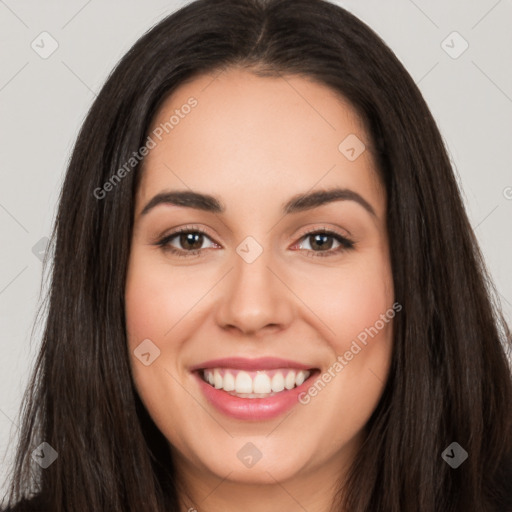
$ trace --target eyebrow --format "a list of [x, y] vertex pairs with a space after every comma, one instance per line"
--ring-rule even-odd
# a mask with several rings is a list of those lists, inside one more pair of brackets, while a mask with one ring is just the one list
[[[345, 200], [353, 201], [359, 204], [373, 216], [377, 216], [375, 210], [361, 195], [354, 191], [349, 189], [336, 187], [331, 189], [299, 194], [294, 196], [282, 205], [282, 214], [291, 214], [310, 210], [336, 201]], [[192, 191], [165, 191], [154, 196], [146, 205], [141, 212], [141, 216], [146, 214], [158, 205], [165, 204], [191, 208], [213, 213], [224, 213], [226, 209], [222, 202], [214, 196]]]

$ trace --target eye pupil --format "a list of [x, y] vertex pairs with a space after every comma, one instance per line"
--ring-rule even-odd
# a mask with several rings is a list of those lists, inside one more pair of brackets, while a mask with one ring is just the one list
[[[317, 248], [324, 249], [330, 249], [332, 245], [333, 240], [332, 236], [331, 236], [327, 234], [316, 234], [310, 236], [313, 238], [314, 242], [311, 246], [314, 251], [316, 244]], [[330, 243], [329, 245], [329, 241], [330, 239]]]
[[[186, 233], [180, 235], [180, 243], [184, 248], [188, 248], [193, 250], [202, 248], [203, 242], [203, 234], [195, 232], [194, 233], [190, 232]], [[188, 247], [187, 244], [192, 244]]]

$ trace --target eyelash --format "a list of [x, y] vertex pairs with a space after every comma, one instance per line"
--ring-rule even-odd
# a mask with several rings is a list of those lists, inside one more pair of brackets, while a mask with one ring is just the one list
[[[340, 243], [340, 246], [334, 249], [322, 251], [305, 250], [313, 257], [330, 257], [355, 248], [355, 242], [340, 234], [334, 231], [323, 228], [317, 228], [306, 232], [300, 237], [299, 241], [307, 238], [313, 235], [326, 235], [333, 238]], [[189, 251], [181, 250], [169, 245], [170, 241], [179, 235], [185, 233], [201, 234], [211, 239], [211, 237], [202, 229], [192, 226], [185, 226], [161, 238], [155, 245], [161, 247], [165, 252], [169, 252], [179, 257], [192, 257], [197, 255], [205, 249], [197, 249]]]

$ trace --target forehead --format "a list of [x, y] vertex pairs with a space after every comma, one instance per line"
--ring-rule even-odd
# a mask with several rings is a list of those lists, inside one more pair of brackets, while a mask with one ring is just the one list
[[[145, 158], [137, 197], [139, 204], [165, 189], [194, 189], [225, 198], [224, 203], [229, 207], [230, 202], [261, 203], [281, 205], [283, 198], [315, 188], [338, 186], [348, 187], [373, 198], [383, 208], [382, 191], [370, 149], [371, 143], [361, 120], [351, 105], [329, 87], [300, 76], [260, 77], [244, 70], [233, 69], [200, 76], [182, 85], [163, 102], [152, 123], [149, 134], [156, 144]], [[344, 153], [348, 145], [355, 149], [357, 158], [353, 159], [354, 153]]]

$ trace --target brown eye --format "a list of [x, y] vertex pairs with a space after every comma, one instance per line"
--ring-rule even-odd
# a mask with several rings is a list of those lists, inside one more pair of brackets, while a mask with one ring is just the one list
[[313, 250], [319, 249], [320, 250], [326, 250], [331, 249], [334, 241], [334, 239], [332, 236], [324, 234], [316, 234], [307, 236], [311, 240], [310, 245]]
[[179, 244], [181, 245], [181, 248], [186, 249], [196, 250], [201, 248], [203, 244], [203, 239], [204, 237], [202, 233], [196, 232], [191, 232], [187, 233], [182, 233], [178, 235]]
[[[207, 248], [216, 247], [221, 247], [211, 240], [210, 236], [198, 228], [189, 228], [185, 227], [167, 235], [158, 241], [156, 245], [160, 246], [164, 251], [169, 252], [178, 256], [192, 256], [197, 255]], [[210, 241], [211, 245], [206, 247], [202, 247], [206, 241]]]
[[[314, 256], [331, 256], [354, 248], [355, 243], [347, 238], [335, 232], [323, 230], [306, 233], [301, 239], [299, 246], [300, 249], [304, 249]], [[335, 246], [332, 244], [338, 244]]]

